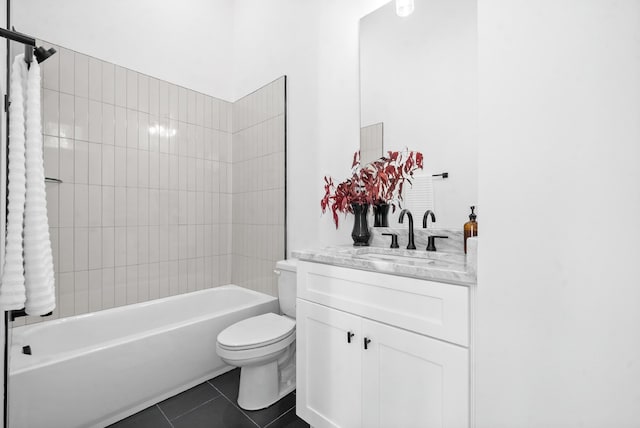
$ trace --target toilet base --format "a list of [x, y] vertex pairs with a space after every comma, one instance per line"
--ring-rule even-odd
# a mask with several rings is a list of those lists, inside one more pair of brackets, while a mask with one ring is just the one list
[[237, 402], [240, 408], [247, 410], [259, 410], [270, 406], [294, 390], [296, 386], [295, 379], [295, 365], [291, 364], [292, 368], [288, 368], [289, 364], [279, 369], [277, 360], [273, 362], [257, 366], [247, 366], [241, 367], [239, 393]]

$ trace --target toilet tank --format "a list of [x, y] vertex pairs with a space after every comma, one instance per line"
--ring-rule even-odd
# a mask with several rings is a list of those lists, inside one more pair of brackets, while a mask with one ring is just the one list
[[278, 276], [278, 295], [281, 311], [285, 315], [295, 318], [296, 314], [296, 295], [297, 291], [296, 287], [297, 259], [289, 259], [276, 262], [276, 273]]

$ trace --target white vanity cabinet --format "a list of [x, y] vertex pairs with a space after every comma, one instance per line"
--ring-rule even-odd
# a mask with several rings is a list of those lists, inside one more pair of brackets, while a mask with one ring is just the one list
[[469, 300], [467, 287], [302, 261], [298, 265], [297, 333], [297, 414], [314, 427], [370, 428], [469, 427], [469, 353], [468, 346]]

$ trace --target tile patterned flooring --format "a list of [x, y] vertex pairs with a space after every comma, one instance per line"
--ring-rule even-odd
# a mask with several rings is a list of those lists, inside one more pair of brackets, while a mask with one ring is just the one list
[[291, 393], [270, 407], [256, 411], [249, 411], [238, 408], [237, 401], [240, 369], [235, 369], [161, 402], [110, 426], [110, 428], [188, 428], [212, 427], [231, 428], [309, 428], [308, 424], [296, 416], [295, 409], [295, 392]]

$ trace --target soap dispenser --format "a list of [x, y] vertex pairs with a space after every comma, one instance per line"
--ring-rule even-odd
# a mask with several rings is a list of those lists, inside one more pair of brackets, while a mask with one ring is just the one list
[[476, 206], [471, 206], [471, 213], [469, 216], [469, 221], [464, 224], [464, 249], [465, 255], [467, 252], [467, 240], [469, 237], [478, 236], [478, 224], [476, 220], [476, 215], [474, 212]]

